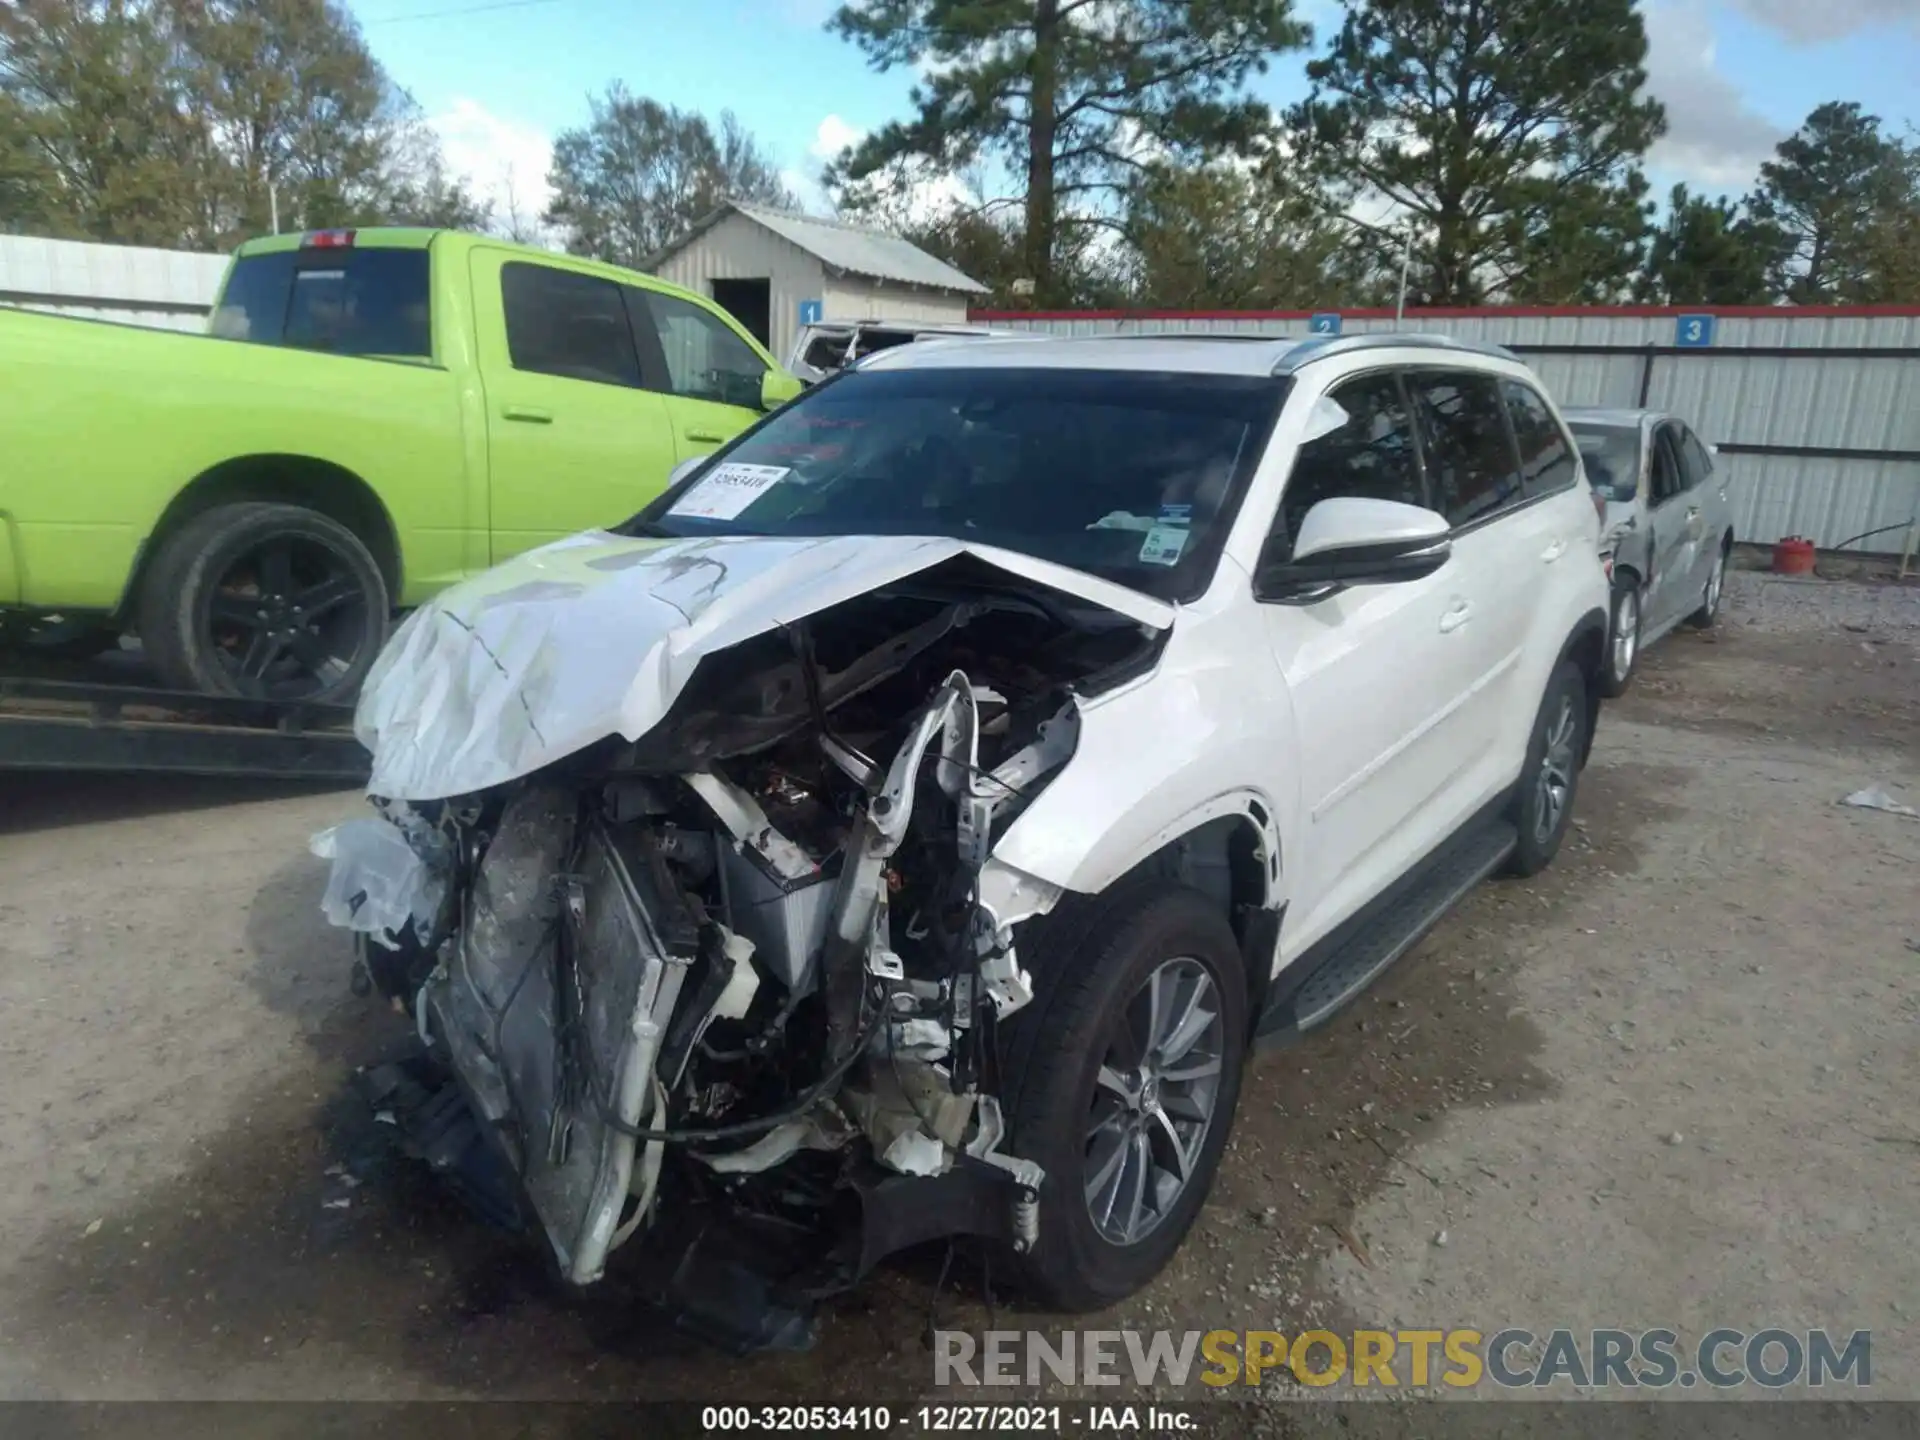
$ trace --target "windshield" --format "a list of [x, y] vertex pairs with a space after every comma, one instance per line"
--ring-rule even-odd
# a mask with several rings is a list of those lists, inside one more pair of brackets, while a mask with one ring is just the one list
[[348, 248], [270, 252], [236, 259], [209, 328], [220, 338], [343, 354], [430, 359], [429, 254], [422, 248]]
[[1636, 497], [1640, 468], [1640, 431], [1636, 428], [1612, 426], [1584, 425], [1576, 421], [1571, 424], [1592, 488], [1609, 500], [1630, 501]]
[[1207, 586], [1247, 479], [1285, 394], [1286, 382], [1269, 378], [1123, 371], [956, 367], [845, 373], [777, 412], [636, 517], [648, 534], [792, 536], [883, 535], [943, 536], [994, 545], [1092, 573], [1164, 599], [1192, 598]]

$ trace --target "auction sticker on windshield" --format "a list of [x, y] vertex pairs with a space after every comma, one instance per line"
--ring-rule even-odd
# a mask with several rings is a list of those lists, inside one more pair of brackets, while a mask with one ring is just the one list
[[718, 466], [704, 476], [670, 507], [667, 513], [676, 517], [721, 520], [732, 520], [791, 472], [789, 467], [727, 462]]

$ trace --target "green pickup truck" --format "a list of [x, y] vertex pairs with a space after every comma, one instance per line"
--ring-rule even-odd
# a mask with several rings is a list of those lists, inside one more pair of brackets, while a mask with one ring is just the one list
[[17, 642], [103, 647], [134, 633], [167, 687], [275, 700], [338, 700], [353, 694], [384, 641], [393, 613], [531, 546], [628, 517], [663, 488], [676, 465], [711, 451], [801, 389], [758, 342], [710, 301], [638, 273], [477, 236], [433, 230], [366, 229], [261, 238], [235, 253], [205, 337], [0, 308], [0, 625]]

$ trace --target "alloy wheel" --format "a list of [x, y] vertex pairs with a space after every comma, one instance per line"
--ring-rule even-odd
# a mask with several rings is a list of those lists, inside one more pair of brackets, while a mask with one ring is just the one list
[[1570, 802], [1577, 768], [1578, 721], [1572, 695], [1562, 693], [1548, 728], [1545, 746], [1537, 777], [1538, 803], [1536, 808], [1535, 839], [1547, 843], [1559, 829]]
[[1096, 1080], [1084, 1150], [1085, 1200], [1097, 1232], [1114, 1245], [1134, 1245], [1151, 1233], [1170, 1213], [1189, 1184], [1216, 1113], [1221, 1086], [1226, 1041], [1220, 994], [1208, 969], [1196, 959], [1184, 957], [1166, 960], [1154, 969], [1121, 1012]]
[[211, 596], [206, 622], [219, 660], [243, 693], [274, 699], [299, 699], [326, 689], [352, 668], [365, 641], [366, 597], [346, 557], [318, 538], [285, 535], [270, 537], [240, 554], [227, 566]]
[[1640, 610], [1637, 591], [1623, 589], [1616, 603], [1612, 647], [1612, 667], [1614, 682], [1624, 682], [1631, 672], [1636, 655], [1640, 629]]

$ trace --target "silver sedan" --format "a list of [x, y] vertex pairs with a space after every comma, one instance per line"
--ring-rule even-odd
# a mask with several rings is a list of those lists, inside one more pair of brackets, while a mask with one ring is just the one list
[[1682, 419], [1656, 410], [1565, 408], [1564, 413], [1581, 451], [1590, 484], [1606, 504], [1602, 549], [1614, 585], [1608, 665], [1601, 688], [1612, 697], [1623, 693], [1630, 682], [1641, 650], [1685, 621], [1704, 628], [1715, 621], [1734, 536], [1727, 472], [1716, 463], [1715, 454]]

